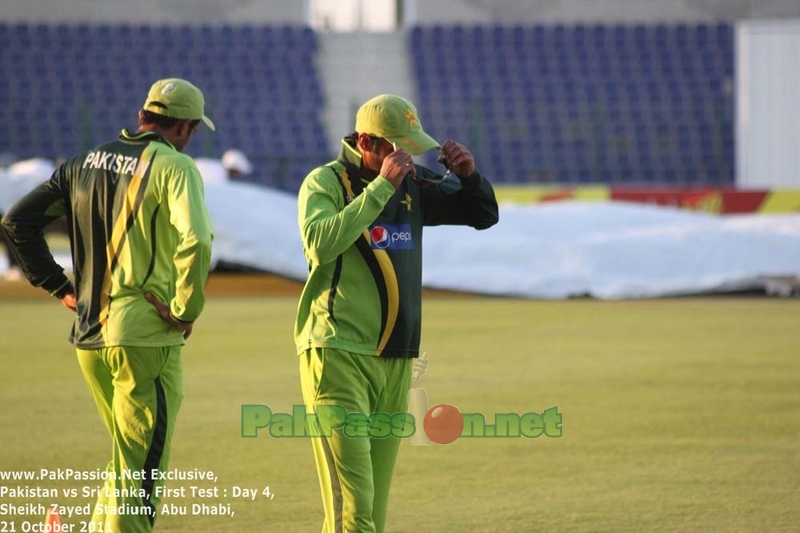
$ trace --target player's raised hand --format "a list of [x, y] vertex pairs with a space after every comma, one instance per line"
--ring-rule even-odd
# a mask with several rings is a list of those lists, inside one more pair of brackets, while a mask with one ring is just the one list
[[193, 322], [184, 322], [179, 320], [172, 316], [169, 305], [159, 299], [154, 295], [150, 293], [145, 293], [145, 299], [154, 306], [163, 320], [168, 323], [181, 330], [183, 334], [184, 339], [188, 339], [192, 332], [193, 326]]
[[447, 162], [448, 168], [454, 173], [461, 178], [467, 178], [475, 172], [475, 164], [473, 155], [467, 150], [465, 146], [449, 139], [441, 146], [441, 154]]
[[413, 178], [415, 174], [414, 162], [411, 155], [401, 149], [398, 149], [386, 156], [383, 160], [380, 175], [387, 179], [397, 189], [402, 183], [404, 178], [409, 174]]

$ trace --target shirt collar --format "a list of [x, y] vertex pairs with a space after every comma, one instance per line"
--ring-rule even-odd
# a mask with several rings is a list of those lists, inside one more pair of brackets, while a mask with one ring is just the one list
[[121, 140], [130, 142], [145, 141], [154, 141], [163, 142], [174, 149], [175, 147], [168, 141], [156, 132], [150, 131], [139, 131], [135, 133], [131, 133], [128, 129], [124, 129], [120, 132], [119, 139]]
[[342, 149], [340, 153], [339, 159], [344, 165], [357, 168], [360, 171], [362, 163], [362, 158], [361, 154], [354, 144], [352, 144], [353, 138], [349, 136], [342, 139]]

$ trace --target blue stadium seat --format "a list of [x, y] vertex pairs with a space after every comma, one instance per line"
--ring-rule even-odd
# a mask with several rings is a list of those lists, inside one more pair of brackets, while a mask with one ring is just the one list
[[[316, 37], [311, 28], [290, 26], [176, 26], [60, 24], [56, 25], [0, 24], [0, 50], [5, 58], [1, 68], [13, 71], [15, 76], [0, 75], [0, 104], [25, 100], [34, 113], [8, 112], [4, 120], [10, 135], [0, 135], [0, 151], [12, 151], [21, 157], [69, 155], [116, 134], [122, 127], [135, 127], [136, 111], [152, 79], [175, 75], [189, 78], [205, 92], [208, 111], [219, 127], [215, 135], [202, 131], [190, 148], [192, 155], [219, 156], [221, 147], [242, 147], [254, 161], [293, 150], [300, 159], [327, 160], [329, 156], [322, 125], [323, 93], [315, 62], [317, 50]], [[287, 145], [285, 126], [293, 121], [304, 124], [297, 132], [303, 142]], [[59, 153], [40, 153], [41, 149]]]
[[[439, 137], [464, 135], [465, 129], [502, 162], [547, 160], [547, 166], [503, 170], [511, 180], [554, 180], [561, 176], [573, 182], [632, 179], [659, 182], [694, 179], [721, 184], [731, 183], [733, 172], [733, 98], [729, 90], [733, 69], [733, 33], [730, 24], [629, 25], [575, 25], [414, 27], [409, 34], [409, 52], [417, 85], [417, 101], [429, 129]], [[221, 146], [241, 145], [256, 159], [285, 148], [312, 157], [328, 157], [322, 124], [323, 92], [315, 64], [318, 42], [310, 28], [287, 26], [172, 26], [0, 24], [0, 43], [5, 67], [14, 71], [15, 77], [0, 76], [0, 104], [28, 98], [32, 107], [51, 111], [41, 121], [54, 129], [64, 127], [59, 117], [72, 116], [74, 123], [91, 122], [84, 139], [66, 136], [74, 147], [99, 140], [107, 122], [126, 120], [153, 78], [178, 74], [194, 80], [206, 93], [209, 107], [219, 118], [217, 135], [195, 148], [208, 156]], [[14, 133], [0, 137], [0, 151], [21, 148], [22, 157], [41, 147], [69, 148], [37, 139], [48, 131], [20, 125], [31, 117], [7, 113], [5, 121]], [[623, 164], [616, 158], [613, 143], [604, 142], [603, 136], [636, 136], [631, 146], [633, 160]], [[521, 160], [508, 150], [510, 137], [520, 142]], [[302, 136], [302, 142], [283, 147], [290, 131]], [[295, 131], [284, 126], [298, 120], [305, 126]], [[265, 127], [250, 129], [255, 115]], [[560, 143], [556, 151], [545, 148], [543, 142]], [[706, 148], [714, 141], [713, 161]], [[586, 163], [589, 152], [597, 163]]]
[[[496, 162], [514, 160], [514, 153], [526, 154], [515, 159], [531, 165], [537, 159], [548, 162], [536, 170], [504, 171], [509, 179], [567, 179], [571, 182], [613, 181], [654, 183], [707, 178], [708, 166], [700, 166], [697, 146], [704, 136], [720, 135], [698, 126], [710, 116], [720, 116], [720, 128], [731, 132], [721, 144], [729, 148], [712, 178], [726, 184], [733, 172], [732, 97], [723, 90], [734, 66], [730, 25], [604, 25], [589, 26], [539, 25], [528, 27], [418, 27], [411, 30], [411, 51], [421, 109], [428, 112], [427, 126], [433, 131], [446, 133], [453, 123], [463, 128], [465, 123], [456, 119], [475, 101], [485, 102], [477, 132], [492, 151], [499, 151]], [[510, 150], [510, 126], [522, 120], [531, 134], [516, 137], [522, 144]], [[626, 138], [628, 154], [623, 159], [617, 158], [618, 147], [604, 139]], [[428, 68], [444, 52], [449, 66], [443, 73]], [[541, 138], [551, 142], [549, 150], [543, 147]], [[440, 48], [458, 41], [459, 47]], [[588, 154], [598, 163], [595, 171]]]

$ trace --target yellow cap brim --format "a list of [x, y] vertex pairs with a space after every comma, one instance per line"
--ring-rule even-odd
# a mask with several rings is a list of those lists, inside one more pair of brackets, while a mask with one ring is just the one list
[[212, 131], [215, 131], [215, 126], [213, 122], [207, 116], [203, 115], [201, 119], [206, 126]]
[[419, 131], [409, 135], [401, 137], [387, 137], [387, 140], [395, 144], [395, 145], [411, 155], [418, 155], [440, 146], [438, 142], [423, 131]]

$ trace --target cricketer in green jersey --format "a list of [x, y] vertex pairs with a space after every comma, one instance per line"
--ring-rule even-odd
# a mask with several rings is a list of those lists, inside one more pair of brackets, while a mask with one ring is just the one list
[[[107, 533], [151, 532], [163, 486], [156, 473], [167, 470], [175, 421], [183, 397], [181, 349], [204, 305], [204, 287], [209, 267], [213, 234], [205, 203], [202, 179], [192, 158], [182, 153], [202, 120], [213, 131], [214, 125], [204, 114], [204, 99], [200, 90], [186, 80], [168, 79], [154, 83], [139, 114], [139, 131], [134, 133], [123, 130], [118, 139], [73, 157], [58, 168], [51, 178], [16, 203], [3, 219], [2, 225], [23, 272], [32, 284], [45, 289], [76, 313], [71, 336], [83, 374], [113, 441], [113, 457], [107, 468], [111, 474], [94, 507], [91, 530]], [[54, 259], [42, 235], [42, 228], [64, 214], [67, 220], [73, 260], [75, 285], [69, 280]]]
[[[311, 171], [299, 191], [299, 222], [309, 273], [299, 304], [295, 332], [303, 396], [308, 412], [316, 412], [318, 405], [340, 405], [349, 411], [366, 414], [406, 412], [412, 360], [419, 355], [421, 316], [422, 227], [426, 225], [457, 224], [484, 230], [498, 221], [498, 207], [492, 187], [476, 169], [473, 157], [465, 147], [449, 139], [440, 147], [441, 155], [457, 178], [447, 179], [430, 169], [414, 164], [412, 157], [440, 145], [424, 132], [414, 105], [395, 95], [381, 95], [365, 103], [357, 112], [355, 132], [344, 139], [341, 153], [335, 161]], [[390, 485], [400, 441], [396, 439], [347, 438], [337, 429], [330, 438], [311, 438], [321, 487], [325, 514], [323, 532], [383, 532]]]

